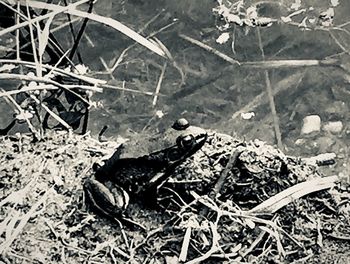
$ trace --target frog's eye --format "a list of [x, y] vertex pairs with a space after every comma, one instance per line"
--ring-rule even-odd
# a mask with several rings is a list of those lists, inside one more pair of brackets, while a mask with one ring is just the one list
[[195, 143], [195, 139], [193, 135], [185, 135], [187, 136], [182, 136], [178, 137], [176, 141], [178, 146], [182, 148], [186, 148], [185, 149], [192, 147]]

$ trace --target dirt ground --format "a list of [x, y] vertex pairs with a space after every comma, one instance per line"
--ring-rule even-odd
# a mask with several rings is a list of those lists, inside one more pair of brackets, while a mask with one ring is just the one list
[[[349, 263], [350, 259], [350, 214], [349, 187], [347, 182], [343, 180], [330, 190], [325, 190], [313, 193], [286, 205], [275, 213], [263, 216], [239, 217], [253, 207], [264, 193], [270, 197], [288, 187], [312, 178], [318, 178], [323, 175], [314, 166], [308, 165], [295, 158], [290, 158], [288, 162], [288, 178], [278, 178], [281, 159], [287, 158], [272, 147], [261, 143], [249, 143], [241, 159], [248, 170], [248, 174], [237, 174], [242, 179], [254, 171], [252, 180], [255, 184], [242, 187], [241, 192], [232, 193], [231, 185], [225, 185], [227, 196], [219, 201], [215, 202], [200, 192], [200, 188], [192, 188], [201, 195], [186, 206], [187, 199], [182, 206], [169, 205], [165, 208], [150, 208], [139, 202], [131, 204], [126, 216], [137, 223], [112, 220], [96, 214], [86, 205], [82, 188], [83, 180], [92, 175], [92, 164], [112, 152], [119, 143], [115, 142], [100, 143], [88, 135], [82, 136], [56, 132], [48, 134], [43, 141], [33, 143], [31, 137], [24, 134], [1, 138], [1, 156], [0, 239], [1, 263], [177, 263], [181, 261], [188, 263], [195, 263], [201, 260], [206, 263]], [[203, 175], [201, 181], [213, 177], [226, 167], [227, 160], [221, 164], [220, 159], [227, 158], [232, 150], [232, 138], [220, 136], [208, 143], [202, 153], [190, 158], [175, 173], [175, 179], [181, 179]], [[213, 167], [203, 161], [208, 155], [219, 162]]]

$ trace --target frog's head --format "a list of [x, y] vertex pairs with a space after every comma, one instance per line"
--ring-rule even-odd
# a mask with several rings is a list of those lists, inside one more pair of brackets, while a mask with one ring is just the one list
[[169, 131], [164, 134], [164, 141], [171, 143], [171, 147], [164, 149], [164, 153], [167, 153], [170, 163], [175, 162], [177, 163], [192, 155], [200, 149], [201, 149], [207, 139], [207, 131], [199, 127], [190, 125], [188, 121], [183, 118], [179, 118], [181, 119], [176, 120], [172, 127], [173, 129]]
[[167, 166], [166, 170], [159, 173], [152, 178], [149, 183], [149, 187], [159, 185], [167, 179], [175, 168], [180, 164], [186, 159], [194, 154], [203, 147], [208, 137], [207, 132], [203, 129], [198, 127], [192, 126], [187, 126], [187, 127], [176, 132], [180, 132], [175, 140], [176, 144], [159, 152], [152, 153], [150, 156], [154, 155], [157, 156], [161, 153], [162, 159], [167, 161]]
[[[166, 147], [172, 146], [176, 143], [180, 148], [181, 144], [183, 147], [195, 145], [202, 143], [200, 147], [203, 146], [207, 136], [207, 131], [202, 128], [195, 126], [191, 125], [186, 119], [180, 118], [174, 122], [170, 129], [164, 132], [163, 137], [163, 147], [168, 148]], [[203, 140], [204, 138], [204, 142], [202, 142]]]

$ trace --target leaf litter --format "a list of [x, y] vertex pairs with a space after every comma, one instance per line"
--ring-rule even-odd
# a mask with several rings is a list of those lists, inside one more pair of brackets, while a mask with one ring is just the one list
[[[350, 224], [349, 185], [345, 182], [335, 182], [335, 178], [325, 177], [316, 165], [299, 158], [287, 156], [275, 148], [258, 140], [247, 142], [237, 138], [213, 132], [209, 133], [208, 141], [201, 150], [177, 167], [171, 179], [159, 189], [159, 205], [152, 208], [143, 205], [141, 201], [130, 205], [125, 215], [137, 225], [127, 224], [116, 219], [108, 219], [96, 214], [86, 205], [82, 185], [85, 179], [93, 175], [92, 164], [112, 154], [121, 142], [100, 142], [87, 134], [82, 136], [63, 132], [49, 132], [42, 141], [33, 142], [30, 136], [18, 134], [1, 138], [0, 219], [0, 260], [6, 263], [150, 263], [198, 263], [237, 262], [246, 263], [259, 262], [290, 263], [294, 262], [323, 263], [347, 261], [349, 257]], [[231, 154], [240, 149], [235, 162], [230, 162]], [[220, 176], [225, 179], [218, 189], [216, 184]], [[292, 195], [299, 192], [299, 196]]]

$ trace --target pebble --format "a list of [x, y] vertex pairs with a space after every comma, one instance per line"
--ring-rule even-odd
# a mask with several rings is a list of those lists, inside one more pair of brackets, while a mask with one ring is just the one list
[[328, 122], [324, 124], [322, 130], [323, 128], [323, 131], [329, 132], [335, 134], [337, 134], [341, 132], [343, 128], [343, 123], [340, 121], [331, 121], [329, 122]]
[[317, 115], [308, 115], [310, 116], [306, 116], [303, 120], [303, 125], [301, 130], [301, 134], [309, 134], [313, 132], [319, 132], [321, 128], [321, 120], [319, 116]]

